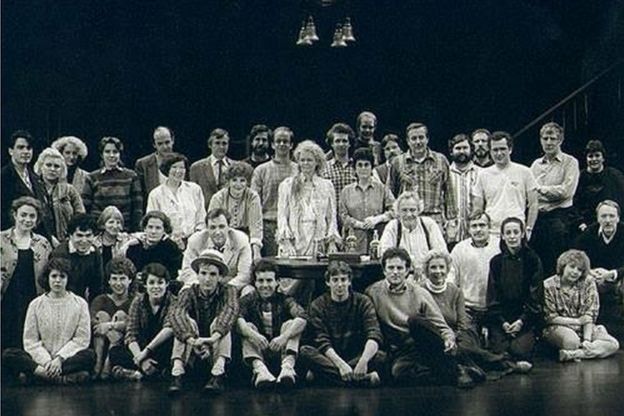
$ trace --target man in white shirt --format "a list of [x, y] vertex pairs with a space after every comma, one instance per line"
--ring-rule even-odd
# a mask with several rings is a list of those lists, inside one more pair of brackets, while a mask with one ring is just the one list
[[491, 233], [500, 234], [500, 226], [503, 220], [508, 217], [518, 217], [526, 224], [526, 235], [529, 240], [537, 217], [537, 185], [529, 167], [510, 161], [513, 148], [513, 139], [509, 133], [499, 131], [493, 133], [490, 139], [490, 151], [495, 164], [480, 171], [478, 175], [476, 184], [473, 190], [473, 212], [485, 212], [491, 217]]
[[490, 220], [489, 215], [481, 211], [471, 215], [468, 220], [468, 232], [470, 237], [458, 243], [451, 252], [455, 274], [454, 283], [461, 288], [464, 295], [466, 310], [477, 330], [479, 331], [485, 314], [487, 305], [486, 300], [490, 259], [500, 252], [500, 238], [489, 234]]
[[555, 122], [548, 122], [540, 129], [540, 140], [544, 155], [533, 162], [531, 166], [531, 170], [537, 183], [538, 215], [532, 239], [532, 246], [540, 256], [546, 277], [554, 274], [557, 257], [571, 245], [570, 221], [572, 217], [573, 198], [578, 185], [580, 173], [577, 159], [570, 155], [562, 152], [561, 148], [564, 138], [563, 128]]

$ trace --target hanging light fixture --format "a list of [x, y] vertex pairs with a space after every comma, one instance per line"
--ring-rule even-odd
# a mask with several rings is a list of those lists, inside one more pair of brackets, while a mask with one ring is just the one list
[[307, 39], [313, 43], [319, 40], [316, 29], [316, 26], [312, 15], [311, 14], [308, 18], [305, 29], [306, 30], [305, 35], [306, 39]]
[[334, 33], [333, 40], [332, 44], [330, 46], [333, 48], [340, 48], [347, 47], [347, 44], [344, 38], [344, 36], [343, 29], [341, 24], [336, 24], [336, 28]]
[[304, 19], [300, 28], [298, 38], [296, 44], [298, 46], [308, 46], [312, 45], [312, 41], [308, 38], [307, 33], [308, 33], [306, 23]]
[[353, 33], [353, 28], [350, 17], [346, 17], [345, 22], [342, 29], [343, 35], [343, 39], [347, 42], [355, 42], [356, 40]]

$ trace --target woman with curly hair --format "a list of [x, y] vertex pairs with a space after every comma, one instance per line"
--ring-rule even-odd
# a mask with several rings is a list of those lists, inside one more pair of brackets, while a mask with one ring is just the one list
[[85, 209], [80, 194], [75, 187], [67, 182], [67, 167], [64, 158], [60, 152], [53, 148], [45, 148], [39, 156], [34, 166], [35, 173], [39, 175], [46, 191], [45, 200], [47, 217], [43, 219], [49, 234], [52, 236], [52, 245], [57, 246], [59, 242], [67, 238], [67, 226], [72, 216], [77, 213], [84, 213]]
[[604, 358], [614, 354], [620, 348], [617, 340], [609, 334], [604, 326], [595, 324], [599, 309], [599, 299], [596, 284], [593, 278], [589, 276], [590, 264], [589, 257], [581, 250], [568, 250], [559, 256], [556, 267], [557, 274], [544, 281], [544, 313], [546, 325], [544, 332], [544, 339], [555, 347], [559, 349], [559, 361]]
[[81, 163], [85, 160], [88, 154], [88, 150], [86, 145], [80, 138], [73, 136], [65, 136], [59, 138], [52, 143], [51, 147], [59, 151], [62, 155], [65, 161], [67, 168], [67, 182], [73, 185], [78, 193], [82, 192], [86, 180], [87, 172], [79, 167]]

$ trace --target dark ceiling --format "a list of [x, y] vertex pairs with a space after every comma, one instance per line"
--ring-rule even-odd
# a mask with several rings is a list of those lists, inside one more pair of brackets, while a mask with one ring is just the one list
[[[162, 123], [175, 129], [180, 149], [198, 158], [205, 153], [205, 138], [213, 127], [228, 128], [235, 141], [241, 141], [251, 125], [257, 122], [291, 125], [298, 138], [322, 138], [330, 124], [341, 119], [351, 123], [359, 111], [369, 108], [379, 115], [380, 131], [401, 131], [410, 120], [429, 124], [433, 147], [444, 151], [448, 136], [479, 127], [516, 131], [624, 54], [624, 1], [591, 0], [526, 1], [518, 0], [439, 0], [351, 1], [335, 7], [313, 9], [322, 41], [308, 50], [294, 47], [301, 20], [312, 3], [296, 1], [134, 1], [2, 0], [2, 138], [16, 128], [27, 128], [45, 142], [65, 133], [84, 137], [91, 147], [102, 134], [117, 135], [128, 142], [128, 160], [148, 151], [152, 128]], [[573, 120], [570, 106], [566, 116], [576, 150], [589, 136], [600, 137], [617, 148], [624, 131], [620, 69], [604, 78], [588, 94], [589, 110], [584, 113], [585, 101], [577, 101]], [[351, 14], [358, 42], [352, 47], [339, 50], [328, 48], [334, 23], [347, 12]], [[518, 150], [519, 157], [532, 158], [537, 150], [534, 130], [521, 137], [530, 144]], [[237, 147], [233, 154], [240, 157], [243, 151]]]

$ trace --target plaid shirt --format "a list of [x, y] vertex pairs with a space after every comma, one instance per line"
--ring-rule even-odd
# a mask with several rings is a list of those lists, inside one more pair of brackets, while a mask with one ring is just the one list
[[170, 327], [170, 314], [176, 302], [176, 297], [169, 293], [167, 293], [156, 315], [153, 315], [147, 294], [138, 294], [133, 300], [130, 306], [126, 323], [125, 345], [128, 345], [135, 341], [142, 347], [148, 344], [151, 340], [159, 332], [149, 333], [149, 328], [150, 320], [155, 319], [160, 323], [160, 329]]
[[336, 195], [336, 206], [339, 206], [340, 195], [343, 188], [352, 183], [356, 182], [355, 169], [351, 160], [342, 166], [335, 158], [327, 162], [327, 167], [320, 176], [331, 181], [334, 187]]
[[424, 160], [419, 162], [412, 157], [411, 152], [407, 152], [394, 158], [391, 164], [390, 183], [391, 188], [396, 196], [405, 191], [416, 191], [424, 205], [423, 215], [437, 217], [441, 217], [446, 220], [454, 220], [457, 216], [457, 212], [455, 200], [455, 192], [450, 177], [449, 162], [443, 154], [428, 149]]
[[546, 323], [557, 317], [579, 318], [584, 315], [591, 316], [595, 323], [599, 310], [599, 300], [597, 288], [594, 280], [590, 277], [582, 279], [570, 287], [564, 288], [561, 284], [561, 280], [560, 276], [556, 275], [549, 278], [544, 281], [544, 312]]
[[179, 340], [184, 341], [197, 335], [193, 328], [190, 319], [195, 320], [199, 328], [199, 335], [204, 336], [210, 333], [210, 326], [213, 320], [215, 321], [214, 331], [224, 335], [230, 332], [239, 312], [239, 306], [237, 289], [232, 286], [219, 284], [214, 293], [206, 297], [201, 292], [198, 284], [193, 284], [187, 289], [182, 290], [177, 303], [172, 312], [170, 320], [175, 335]]
[[453, 188], [456, 192], [456, 206], [459, 222], [459, 228], [456, 237], [453, 241], [456, 242], [461, 241], [469, 237], [468, 232], [468, 219], [473, 207], [471, 196], [472, 190], [475, 186], [478, 174], [481, 169], [478, 165], [472, 164], [465, 170], [461, 172], [456, 166], [454, 162], [450, 167], [450, 178]]
[[[273, 335], [278, 334], [283, 323], [291, 319], [301, 318], [307, 321], [308, 317], [304, 309], [291, 297], [280, 293], [276, 293], [267, 300], [270, 305], [272, 320], [271, 325]], [[269, 335], [266, 330], [262, 318], [262, 306], [265, 301], [254, 291], [240, 299], [240, 317], [246, 321], [255, 325], [259, 330], [262, 335]]]

